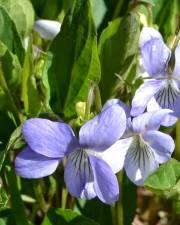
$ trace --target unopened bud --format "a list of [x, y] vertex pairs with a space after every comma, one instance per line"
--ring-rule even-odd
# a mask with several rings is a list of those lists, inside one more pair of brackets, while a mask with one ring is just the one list
[[75, 109], [77, 114], [80, 119], [83, 119], [85, 116], [86, 102], [80, 102], [76, 103]]

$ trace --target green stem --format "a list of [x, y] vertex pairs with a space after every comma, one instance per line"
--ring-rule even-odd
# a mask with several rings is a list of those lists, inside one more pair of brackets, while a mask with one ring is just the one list
[[[122, 192], [121, 190], [121, 194], [119, 198], [118, 202], [116, 202], [114, 207], [112, 208], [112, 212], [114, 220], [113, 219], [114, 225], [124, 225], [123, 222], [123, 211], [122, 196]], [[117, 178], [118, 176], [118, 182], [120, 187], [122, 186], [123, 180], [123, 172], [122, 170], [119, 174], [118, 172]]]
[[175, 51], [175, 49], [178, 44], [180, 40], [180, 30], [177, 35], [176, 35], [171, 49], [173, 50], [171, 51]]
[[153, 18], [152, 7], [151, 6], [147, 6], [148, 16], [148, 20], [147, 20], [148, 22], [148, 26], [152, 26], [153, 24]]
[[174, 155], [176, 159], [180, 161], [180, 120], [179, 118], [176, 124], [176, 147]]
[[68, 193], [66, 188], [64, 186], [62, 189], [62, 194], [61, 207], [62, 209], [66, 209], [67, 199]]
[[41, 209], [45, 214], [49, 208], [49, 206], [46, 202], [43, 195], [41, 185], [40, 180], [34, 180], [32, 181], [33, 183], [33, 187], [35, 195]]
[[122, 8], [124, 1], [123, 0], [119, 0], [117, 4], [113, 15], [112, 20], [117, 18], [118, 17], [119, 17], [120, 12]]
[[15, 119], [16, 125], [19, 125], [21, 122], [19, 113], [17, 108], [15, 104], [12, 96], [9, 90], [5, 79], [3, 73], [1, 69], [0, 70], [0, 84], [4, 92], [9, 100], [9, 101], [11, 105], [11, 109], [13, 113]]
[[180, 198], [178, 195], [176, 199], [175, 197], [172, 201], [172, 218], [171, 223], [172, 225], [176, 224], [176, 223], [178, 219], [179, 214], [180, 216]]
[[90, 114], [90, 104], [87, 100], [85, 110], [85, 120], [89, 120]]
[[12, 209], [14, 215], [15, 221], [17, 225], [30, 225], [26, 216], [25, 209], [25, 208], [21, 199], [21, 198], [17, 185], [16, 177], [13, 170], [12, 171], [13, 165], [11, 164], [10, 166], [6, 166], [5, 168], [6, 172], [5, 173], [8, 186], [10, 192]]
[[57, 189], [57, 184], [55, 178], [53, 176], [49, 176], [49, 180], [50, 184], [48, 195], [48, 202], [52, 202], [51, 201], [55, 194]]
[[169, 47], [171, 48], [171, 58], [169, 64], [168, 70], [169, 70], [171, 74], [174, 69], [175, 63], [175, 50], [180, 40], [180, 30], [177, 35], [176, 35], [174, 39], [171, 43]]
[[136, 192], [137, 194], [137, 189], [136, 185], [133, 184], [128, 178], [124, 172], [123, 181], [121, 187], [122, 205], [123, 206], [128, 210], [124, 210], [123, 213], [123, 223], [128, 225], [132, 224], [134, 218], [136, 214], [136, 207], [137, 209], [136, 203], [137, 197]]

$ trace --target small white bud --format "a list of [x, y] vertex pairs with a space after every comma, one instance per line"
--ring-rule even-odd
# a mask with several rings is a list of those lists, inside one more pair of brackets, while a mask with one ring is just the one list
[[61, 25], [62, 24], [57, 21], [42, 19], [38, 19], [40, 20], [35, 21], [33, 29], [43, 38], [47, 40], [53, 40], [60, 31]]

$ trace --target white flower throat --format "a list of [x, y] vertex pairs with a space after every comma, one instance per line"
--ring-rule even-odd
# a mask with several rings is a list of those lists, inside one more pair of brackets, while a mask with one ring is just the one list
[[129, 160], [135, 161], [138, 165], [138, 167], [146, 166], [145, 165], [146, 161], [150, 160], [150, 159], [154, 158], [154, 156], [150, 146], [142, 139], [141, 135], [135, 135], [133, 138], [133, 140], [129, 148], [128, 153], [129, 157], [128, 155]]

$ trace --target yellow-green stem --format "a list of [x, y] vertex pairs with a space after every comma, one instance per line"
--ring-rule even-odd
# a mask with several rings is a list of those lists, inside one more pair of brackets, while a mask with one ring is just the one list
[[[123, 211], [122, 196], [122, 189], [121, 192], [119, 199], [115, 204], [115, 206], [112, 206], [112, 210], [113, 222], [114, 225], [124, 225], [123, 222]], [[120, 172], [119, 172], [117, 176], [118, 178], [119, 187], [120, 186], [122, 186], [123, 178], [123, 171], [122, 171]]]
[[61, 206], [62, 209], [66, 209], [67, 198], [68, 194], [67, 189], [64, 187], [63, 186], [62, 193]]
[[121, 15], [118, 14], [120, 14], [124, 1], [120, 0], [119, 0], [116, 7], [113, 15], [112, 20], [115, 19]]

